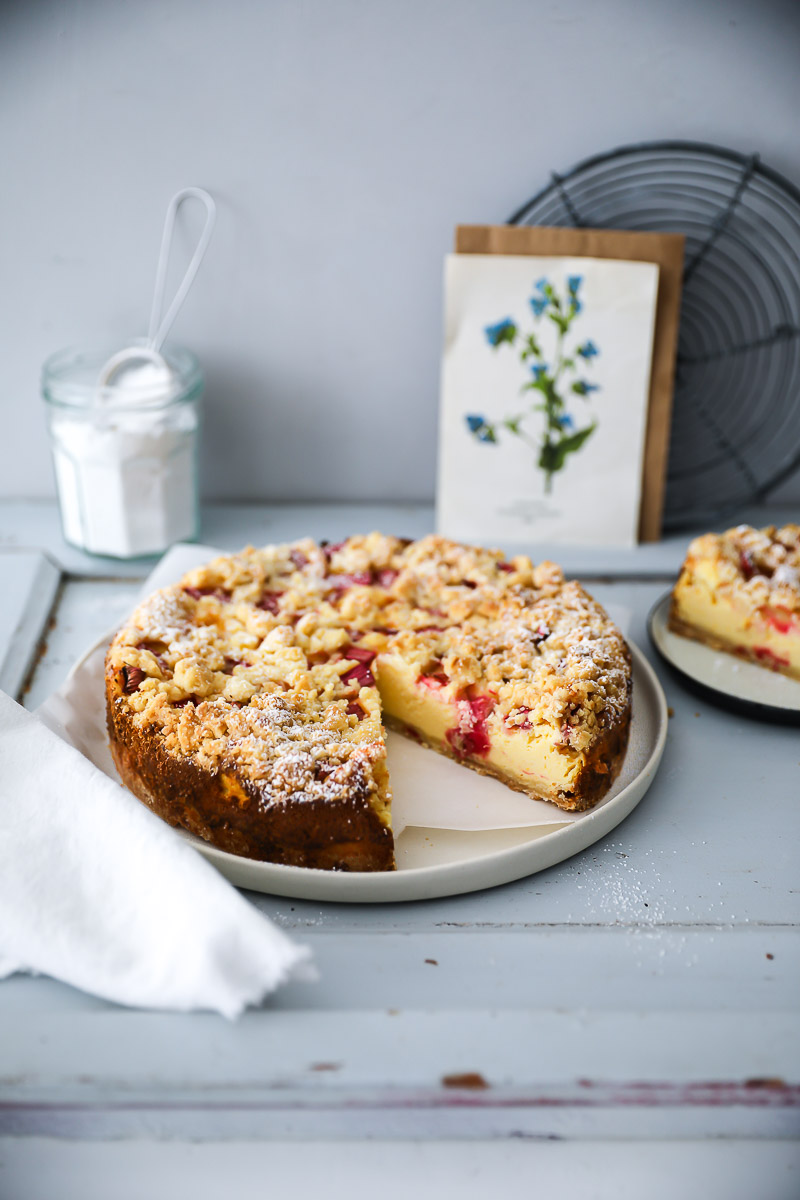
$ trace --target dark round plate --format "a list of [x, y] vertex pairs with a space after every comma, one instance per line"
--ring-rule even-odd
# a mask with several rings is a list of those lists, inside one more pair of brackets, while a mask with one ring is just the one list
[[783, 723], [800, 724], [800, 682], [727, 653], [716, 651], [701, 643], [674, 633], [667, 627], [671, 592], [667, 592], [651, 609], [647, 622], [650, 639], [656, 650], [692, 690], [711, 702], [746, 715]]
[[510, 224], [550, 225], [684, 233], [686, 245], [678, 355], [664, 520], [665, 530], [721, 519], [738, 507], [761, 500], [800, 464], [800, 190], [754, 156], [692, 141], [661, 141], [625, 146], [585, 160], [562, 176], [554, 173], [548, 185], [510, 217]]

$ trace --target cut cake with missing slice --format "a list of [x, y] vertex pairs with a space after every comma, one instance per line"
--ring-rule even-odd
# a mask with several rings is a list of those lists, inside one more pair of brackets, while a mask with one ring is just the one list
[[623, 638], [604, 612], [576, 583], [566, 583], [559, 568], [431, 537], [414, 542], [373, 534], [330, 546], [308, 540], [221, 557], [146, 600], [117, 635], [108, 652], [106, 667], [107, 712], [112, 752], [124, 782], [162, 817], [231, 852], [262, 860], [341, 870], [387, 870], [394, 866], [390, 791], [381, 717], [462, 763], [569, 811], [590, 808], [605, 794], [619, 769], [628, 739], [631, 703], [631, 661]]

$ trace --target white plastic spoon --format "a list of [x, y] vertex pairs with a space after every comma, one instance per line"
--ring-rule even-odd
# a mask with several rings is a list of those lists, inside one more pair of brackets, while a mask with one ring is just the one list
[[[215, 202], [208, 192], [201, 188], [187, 187], [174, 195], [168, 206], [160, 249], [147, 340], [141, 345], [130, 345], [113, 354], [101, 369], [98, 380], [101, 398], [107, 398], [109, 388], [124, 389], [132, 401], [167, 398], [174, 383], [173, 372], [160, 350], [184, 302], [208, 247], [214, 228], [216, 213]], [[182, 280], [166, 313], [162, 316], [167, 271], [177, 211], [190, 197], [202, 201], [206, 211], [206, 219], [195, 249]]]

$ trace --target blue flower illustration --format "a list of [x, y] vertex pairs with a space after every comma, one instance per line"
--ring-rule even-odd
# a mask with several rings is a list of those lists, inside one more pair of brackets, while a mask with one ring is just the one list
[[[521, 439], [536, 451], [536, 467], [544, 473], [545, 492], [550, 492], [554, 478], [593, 435], [598, 425], [589, 404], [583, 405], [580, 422], [567, 410], [570, 393], [588, 400], [592, 393], [600, 390], [599, 385], [578, 377], [582, 369], [581, 363], [590, 363], [600, 352], [593, 341], [584, 338], [576, 347], [572, 332], [573, 323], [584, 308], [578, 294], [583, 284], [583, 276], [570, 275], [564, 288], [556, 288], [545, 276], [535, 281], [529, 303], [535, 319], [547, 318], [532, 331], [526, 331], [509, 317], [484, 329], [488, 342], [495, 349], [506, 343], [512, 345], [526, 371], [526, 379], [520, 390], [529, 395], [529, 406], [523, 411], [505, 416], [495, 422], [480, 414], [467, 414], [464, 418], [467, 431], [477, 441], [496, 444], [509, 435]], [[538, 438], [531, 434], [530, 422], [541, 422], [541, 432]], [[548, 345], [554, 335], [554, 346]]]
[[491, 443], [496, 443], [496, 437], [493, 426], [483, 416], [475, 414], [470, 414], [464, 417], [469, 430], [479, 441]]
[[488, 341], [491, 346], [496, 347], [505, 341], [512, 343], [517, 331], [514, 321], [510, 318], [506, 318], [494, 325], [486, 326], [485, 333]]

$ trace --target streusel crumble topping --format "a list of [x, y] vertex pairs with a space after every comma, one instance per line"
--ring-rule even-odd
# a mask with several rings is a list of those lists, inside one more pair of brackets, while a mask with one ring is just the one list
[[128, 706], [136, 724], [161, 729], [169, 752], [192, 758], [212, 771], [232, 768], [277, 800], [282, 795], [335, 796], [374, 786], [370, 777], [384, 755], [377, 683], [382, 655], [397, 656], [458, 703], [484, 697], [488, 722], [524, 732], [536, 727], [565, 752], [581, 753], [629, 708], [630, 666], [624, 639], [600, 606], [550, 562], [535, 566], [524, 555], [507, 560], [501, 552], [464, 546], [433, 535], [414, 542], [374, 533], [333, 545], [306, 540], [220, 557], [142, 603], [112, 643], [108, 662], [123, 673], [125, 695], [116, 702]]
[[708, 563], [714, 573], [714, 586], [724, 592], [738, 591], [748, 603], [758, 606], [767, 604], [800, 612], [800, 525], [789, 524], [779, 528], [770, 525], [761, 530], [742, 524], [721, 534], [706, 534], [694, 540], [688, 548], [686, 568], [702, 574], [704, 563]]

